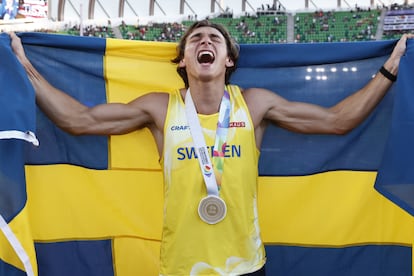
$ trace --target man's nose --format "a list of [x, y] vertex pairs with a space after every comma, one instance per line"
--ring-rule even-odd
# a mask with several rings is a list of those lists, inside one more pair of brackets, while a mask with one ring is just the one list
[[204, 44], [210, 45], [212, 43], [210, 38], [207, 36], [205, 37], [203, 37], [201, 41], [201, 44], [206, 45]]

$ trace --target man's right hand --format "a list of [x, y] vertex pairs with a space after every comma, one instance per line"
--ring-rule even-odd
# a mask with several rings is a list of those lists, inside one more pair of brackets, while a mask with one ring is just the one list
[[16, 56], [21, 63], [23, 63], [27, 61], [27, 59], [25, 53], [20, 37], [17, 36], [15, 32], [10, 32], [9, 34], [11, 41], [11, 47]]

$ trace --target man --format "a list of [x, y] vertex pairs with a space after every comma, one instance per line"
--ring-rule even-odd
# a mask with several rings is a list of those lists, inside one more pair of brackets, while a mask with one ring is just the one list
[[[183, 37], [177, 49], [177, 57], [172, 61], [177, 64], [177, 70], [186, 85], [174, 93], [149, 93], [126, 104], [116, 103], [105, 104], [89, 108], [49, 84], [29, 62], [19, 39], [14, 33], [10, 34], [14, 52], [26, 71], [36, 91], [37, 104], [57, 126], [75, 135], [87, 134], [113, 135], [126, 133], [147, 127], [153, 135], [159, 152], [164, 173], [165, 196], [164, 219], [160, 258], [160, 275], [264, 275], [265, 254], [259, 228], [257, 212], [257, 183], [259, 150], [266, 126], [271, 123], [290, 130], [302, 133], [345, 134], [362, 122], [382, 99], [396, 77], [401, 56], [405, 53], [406, 41], [412, 35], [403, 35], [393, 52], [375, 77], [363, 88], [334, 106], [327, 108], [306, 103], [291, 102], [268, 90], [255, 88], [243, 89], [229, 84], [230, 75], [235, 70], [239, 52], [226, 29], [208, 21], [200, 21], [192, 25]], [[194, 153], [198, 158], [187, 158]]]

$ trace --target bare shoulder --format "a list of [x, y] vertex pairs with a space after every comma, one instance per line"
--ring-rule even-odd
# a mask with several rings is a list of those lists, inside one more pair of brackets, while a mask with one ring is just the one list
[[264, 119], [268, 118], [269, 114], [271, 110], [275, 111], [283, 109], [284, 106], [287, 105], [288, 101], [282, 97], [277, 94], [277, 92], [271, 91], [267, 89], [259, 88], [250, 88], [242, 91], [243, 96], [248, 107], [253, 120], [257, 127]]
[[142, 116], [142, 118], [147, 118], [146, 121], [148, 123], [153, 122], [160, 129], [163, 125], [167, 111], [169, 99], [169, 93], [165, 92], [150, 92], [138, 97], [130, 102], [129, 102], [128, 106], [131, 108], [131, 112], [137, 117]]
[[245, 97], [251, 97], [255, 98], [260, 96], [260, 97], [268, 95], [268, 96], [273, 95], [277, 94], [276, 93], [270, 90], [264, 88], [260, 88], [252, 87], [253, 88], [242, 89], [242, 93], [244, 96]]
[[147, 111], [151, 111], [151, 109], [160, 109], [167, 108], [169, 99], [169, 93], [165, 92], [150, 92], [138, 97], [134, 100], [129, 103], [133, 106], [138, 106]]
[[149, 101], [160, 101], [165, 102], [165, 100], [168, 104], [169, 96], [170, 94], [167, 92], [150, 92], [148, 93], [141, 96], [141, 97], [145, 98]]
[[242, 93], [244, 97], [255, 97], [255, 94], [266, 93], [267, 90], [266, 89], [258, 88], [253, 88], [255, 87], [251, 88], [241, 89]]
[[267, 98], [270, 93], [268, 90], [260, 88], [249, 88], [242, 90], [242, 94], [247, 106], [251, 116], [251, 117], [256, 130], [261, 124], [268, 108], [267, 104], [270, 102]]
[[248, 106], [252, 105], [256, 107], [256, 105], [262, 106], [264, 107], [278, 99], [282, 98], [276, 94], [278, 93], [262, 88], [249, 88], [242, 90], [242, 92], [243, 96]]

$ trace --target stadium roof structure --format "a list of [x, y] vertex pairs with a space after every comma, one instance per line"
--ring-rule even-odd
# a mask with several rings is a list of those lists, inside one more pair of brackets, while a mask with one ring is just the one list
[[[192, 0], [177, 0], [173, 1], [169, 0], [120, 0], [116, 1], [112, 0], [54, 0], [48, 0], [50, 18], [59, 21], [63, 21], [71, 18], [88, 20], [100, 18], [119, 18], [145, 16], [158, 16], [196, 14], [201, 12], [206, 14], [225, 11], [219, 1], [215, 0], [206, 1]], [[249, 5], [247, 0], [239, 0], [243, 11]], [[200, 7], [201, 2], [204, 2], [199, 10], [194, 9], [193, 6]]]
[[[213, 0], [208, 1], [192, 0], [48, 0], [49, 10], [49, 18], [56, 21], [62, 21], [74, 19], [92, 20], [97, 19], [124, 18], [158, 16], [174, 16], [197, 15], [202, 16], [215, 13], [225, 12], [225, 11], [254, 12], [264, 5], [268, 5], [284, 9], [293, 3], [288, 0]], [[320, 2], [324, 2], [324, 0], [297, 0], [296, 2], [302, 2], [301, 8], [306, 9], [317, 9]], [[332, 7], [351, 7], [350, 0], [338, 0], [334, 1], [330, 0]], [[382, 0], [367, 0], [363, 1], [358, 1], [358, 5], [371, 6], [382, 3]]]

